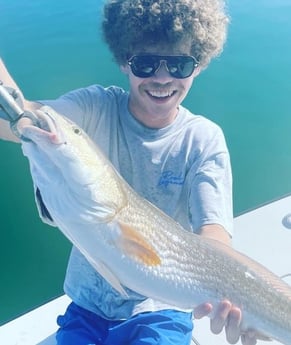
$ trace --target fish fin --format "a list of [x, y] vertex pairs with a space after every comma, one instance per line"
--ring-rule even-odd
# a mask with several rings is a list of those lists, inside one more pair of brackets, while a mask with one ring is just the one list
[[121, 241], [119, 237], [118, 245], [126, 255], [130, 256], [148, 266], [156, 266], [161, 264], [161, 260], [153, 247], [147, 242], [145, 238], [129, 225], [122, 222], [118, 222], [122, 234]]
[[246, 333], [247, 333], [258, 340], [260, 340], [264, 341], [269, 342], [273, 341], [273, 339], [256, 330], [250, 329], [248, 329], [247, 332], [243, 332]]
[[260, 333], [257, 333], [257, 339], [260, 340], [268, 342], [272, 342], [273, 340], [273, 339]]
[[264, 335], [264, 334], [257, 331], [256, 330], [255, 335], [258, 341], [259, 340], [266, 341], [270, 342], [274, 340], [268, 336]]
[[97, 262], [92, 260], [89, 260], [90, 263], [106, 281], [117, 291], [125, 298], [129, 298], [129, 297], [123, 286], [121, 284], [119, 280], [114, 273], [113, 274], [109, 268], [108, 268], [104, 262], [100, 261]]

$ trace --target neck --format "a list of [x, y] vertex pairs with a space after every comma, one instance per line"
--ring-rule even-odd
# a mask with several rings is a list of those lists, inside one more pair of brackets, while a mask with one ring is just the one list
[[142, 112], [140, 108], [137, 112], [134, 106], [133, 108], [129, 103], [129, 110], [133, 117], [143, 125], [149, 128], [151, 128], [160, 129], [165, 127], [168, 126], [174, 122], [177, 116], [179, 109], [177, 108], [173, 109], [172, 111], [167, 113], [164, 113], [160, 112], [157, 108], [157, 112], [153, 114], [154, 113]]

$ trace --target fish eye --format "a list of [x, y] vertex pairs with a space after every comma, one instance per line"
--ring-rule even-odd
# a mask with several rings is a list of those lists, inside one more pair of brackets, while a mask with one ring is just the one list
[[81, 135], [82, 134], [82, 130], [78, 127], [75, 126], [72, 128], [74, 133], [78, 135]]

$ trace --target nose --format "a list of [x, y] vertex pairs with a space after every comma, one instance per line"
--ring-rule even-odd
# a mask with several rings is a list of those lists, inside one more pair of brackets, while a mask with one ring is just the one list
[[154, 75], [154, 77], [159, 79], [159, 80], [163, 79], [168, 80], [172, 80], [172, 77], [168, 71], [167, 64], [166, 66], [166, 61], [161, 61], [160, 64], [159, 68], [157, 70]]

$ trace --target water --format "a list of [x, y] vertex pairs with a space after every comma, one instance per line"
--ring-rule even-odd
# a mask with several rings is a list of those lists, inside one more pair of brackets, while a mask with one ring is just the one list
[[[235, 215], [291, 192], [291, 84], [291, 0], [231, 0], [228, 7], [232, 17], [228, 42], [223, 53], [196, 81], [184, 104], [194, 112], [203, 114], [220, 124], [225, 133], [232, 159], [234, 182], [234, 209]], [[71, 89], [97, 83], [107, 86], [113, 84], [127, 87], [126, 79], [120, 72], [100, 37], [100, 11], [103, 1], [41, 0], [0, 0], [0, 54], [27, 97], [33, 99], [51, 98]], [[0, 323], [12, 318], [61, 293], [63, 278], [70, 246], [60, 232], [41, 223], [37, 216], [27, 164], [16, 144], [0, 142], [1, 158], [0, 200], [1, 224], [0, 261]]]

